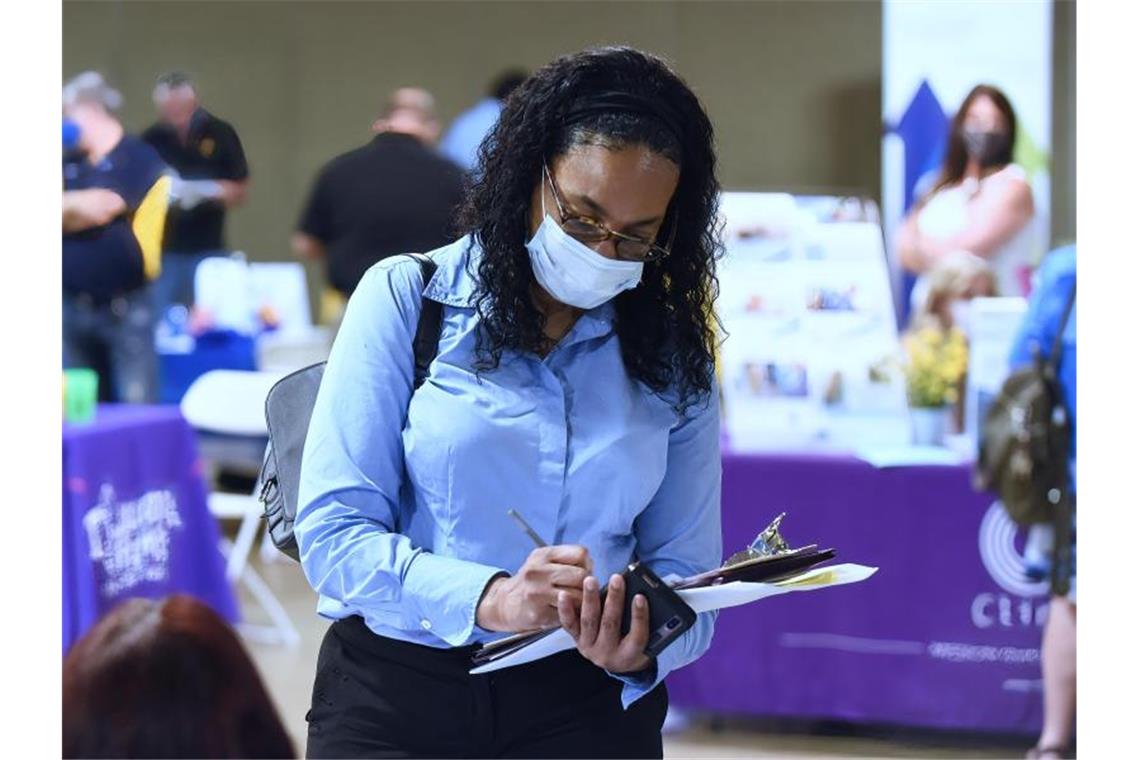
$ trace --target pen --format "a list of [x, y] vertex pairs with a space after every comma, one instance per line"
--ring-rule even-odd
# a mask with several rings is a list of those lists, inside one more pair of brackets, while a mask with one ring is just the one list
[[547, 546], [546, 542], [538, 535], [518, 512], [513, 509], [509, 509], [507, 514], [519, 523], [522, 528], [537, 546], [541, 548]]

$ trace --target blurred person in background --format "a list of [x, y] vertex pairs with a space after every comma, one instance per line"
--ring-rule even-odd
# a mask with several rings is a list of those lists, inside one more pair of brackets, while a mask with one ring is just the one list
[[[425, 283], [418, 262], [399, 256], [370, 268], [349, 304], [320, 386], [302, 460], [295, 532], [304, 573], [320, 594], [318, 613], [335, 620], [323, 640], [316, 668], [307, 750], [309, 757], [661, 757], [667, 674], [701, 656], [711, 643], [715, 613], [700, 613], [694, 626], [654, 657], [647, 656], [649, 602], [634, 595], [628, 634], [620, 633], [627, 592], [621, 573], [634, 553], [660, 576], [689, 574], [721, 565], [721, 470], [719, 406], [714, 374], [716, 258], [720, 251], [713, 128], [696, 95], [662, 60], [630, 48], [600, 48], [561, 57], [534, 73], [509, 100], [485, 148], [461, 217], [465, 236], [431, 254], [438, 269]], [[470, 675], [472, 652], [506, 633], [562, 627], [577, 648], [488, 675]], [[413, 334], [426, 298], [442, 305], [442, 331], [426, 382], [413, 392]], [[539, 547], [506, 514], [513, 503], [551, 545]]]
[[[927, 275], [926, 297], [920, 310], [912, 313], [909, 330], [914, 331], [932, 326], [944, 333], [956, 328], [969, 340], [971, 335], [970, 302], [975, 298], [993, 297], [997, 295], [997, 283], [993, 270], [985, 259], [965, 251], [953, 251], [940, 258]], [[959, 381], [957, 401], [953, 404], [952, 415], [955, 431], [964, 430], [966, 389], [969, 368]]]
[[1076, 354], [1077, 316], [1075, 305], [1062, 325], [1070, 299], [1075, 299], [1076, 277], [1076, 245], [1055, 250], [1046, 257], [1037, 273], [1037, 283], [1011, 353], [1011, 369], [1019, 369], [1034, 362], [1034, 351], [1038, 350], [1047, 358], [1059, 333], [1061, 338], [1058, 379], [1070, 422], [1069, 456], [1070, 502], [1074, 509], [1072, 539], [1067, 561], [1053, 572], [1053, 565], [1061, 560], [1053, 540], [1053, 526], [1045, 524], [1031, 526], [1025, 549], [1026, 574], [1033, 580], [1068, 577], [1068, 590], [1062, 593], [1053, 582], [1051, 590], [1052, 596], [1044, 629], [1041, 656], [1043, 683], [1043, 727], [1037, 745], [1026, 756], [1032, 758], [1059, 758], [1065, 756], [1072, 740], [1076, 710], [1076, 543], [1075, 516], [1076, 492], [1077, 358]]
[[159, 120], [141, 135], [177, 174], [173, 188], [173, 204], [168, 215], [164, 245], [163, 270], [156, 288], [156, 300], [161, 311], [175, 303], [190, 307], [194, 299], [194, 273], [199, 263], [210, 256], [227, 255], [224, 233], [226, 210], [245, 203], [248, 188], [249, 172], [241, 142], [235, 129], [227, 122], [213, 115], [199, 104], [196, 85], [188, 75], [178, 72], [160, 75], [152, 95]]
[[423, 89], [406, 87], [393, 91], [372, 129], [376, 136], [366, 145], [334, 158], [319, 172], [291, 243], [296, 254], [306, 260], [324, 260], [329, 284], [337, 295], [332, 306], [324, 307], [325, 321], [336, 321], [335, 314], [373, 264], [395, 254], [430, 251], [453, 239], [453, 216], [463, 197], [463, 170], [434, 150], [440, 131], [432, 95]]
[[955, 251], [967, 251], [988, 260], [995, 273], [1000, 296], [1024, 296], [1023, 274], [1031, 265], [1033, 234], [1030, 223], [1034, 215], [1034, 199], [1023, 169], [1011, 162], [1017, 133], [1016, 115], [1007, 97], [995, 87], [979, 84], [969, 93], [952, 121], [943, 167], [933, 189], [911, 210], [895, 237], [896, 252], [903, 267], [918, 277], [911, 297], [915, 310], [922, 307], [929, 284], [926, 276], [941, 258]]
[[64, 659], [62, 679], [63, 758], [295, 758], [293, 746], [256, 669], [236, 634], [212, 609], [189, 596], [177, 595], [161, 600], [131, 599], [114, 608], [75, 644]]
[[64, 367], [93, 369], [99, 374], [99, 394], [102, 401], [151, 403], [157, 393], [157, 360], [154, 343], [155, 313], [151, 283], [160, 271], [161, 246], [170, 185], [166, 167], [152, 146], [125, 132], [116, 114], [123, 99], [96, 71], [77, 75], [62, 89], [66, 141], [63, 158], [62, 265]]
[[468, 172], [472, 172], [477, 164], [477, 151], [482, 141], [492, 130], [508, 97], [527, 77], [526, 71], [519, 69], [510, 69], [499, 74], [490, 85], [486, 96], [455, 119], [442, 140], [440, 148], [442, 153]]
[[927, 274], [928, 286], [921, 310], [913, 313], [911, 327], [931, 325], [945, 331], [956, 327], [969, 336], [971, 327], [969, 321], [970, 301], [976, 298], [996, 297], [998, 293], [997, 281], [993, 270], [985, 259], [965, 251], [954, 251], [939, 259]]

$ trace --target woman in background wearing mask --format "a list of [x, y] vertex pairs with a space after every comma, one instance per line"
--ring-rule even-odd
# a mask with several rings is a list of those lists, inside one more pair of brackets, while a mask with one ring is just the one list
[[[721, 564], [719, 415], [713, 363], [717, 185], [711, 123], [695, 95], [661, 60], [629, 48], [604, 48], [562, 57], [536, 72], [509, 97], [496, 127], [481, 146], [475, 180], [460, 219], [467, 236], [430, 254], [438, 268], [428, 283], [408, 257], [393, 257], [371, 268], [350, 301], [320, 388], [304, 452], [296, 533], [305, 574], [320, 595], [319, 613], [335, 620], [321, 646], [309, 719], [308, 756], [661, 757], [666, 674], [702, 655], [712, 637], [713, 615], [701, 614], [696, 625], [654, 659], [645, 656], [648, 610], [644, 598], [634, 599], [632, 628], [621, 636], [622, 570], [634, 555], [662, 577], [706, 570]], [[468, 675], [477, 645], [511, 633], [560, 626], [574, 638], [578, 649], [487, 675]], [[413, 340], [423, 297], [443, 304], [442, 335], [426, 381], [413, 395]], [[549, 545], [539, 549], [507, 514], [516, 509]], [[609, 583], [604, 605], [598, 587]]]
[[927, 296], [928, 283], [926, 275], [941, 258], [954, 251], [967, 251], [987, 260], [993, 268], [1001, 295], [1026, 295], [1027, 273], [1032, 257], [1034, 200], [1023, 169], [1011, 162], [1017, 131], [1016, 117], [1008, 98], [995, 87], [980, 84], [970, 91], [952, 122], [944, 163], [934, 187], [912, 210], [896, 235], [896, 251], [903, 268], [919, 276], [911, 297], [915, 308], [920, 308]]

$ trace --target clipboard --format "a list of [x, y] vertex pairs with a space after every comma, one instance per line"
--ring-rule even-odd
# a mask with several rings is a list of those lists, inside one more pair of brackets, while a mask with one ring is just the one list
[[[817, 545], [809, 545], [781, 554], [762, 557], [698, 574], [670, 584], [674, 591], [688, 590], [738, 581], [753, 583], [775, 583], [798, 575], [811, 568], [836, 556], [835, 549], [818, 550]], [[472, 657], [473, 664], [479, 666], [492, 663], [532, 644], [561, 629], [560, 626], [536, 631], [519, 633], [483, 645]]]
[[[749, 604], [770, 597], [791, 593], [804, 593], [862, 582], [874, 575], [878, 568], [856, 564], [839, 564], [820, 567], [794, 574], [780, 581], [759, 583], [734, 581], [677, 591], [687, 604], [697, 613]], [[477, 652], [470, 671], [474, 676], [524, 664], [575, 648], [575, 642], [563, 628], [554, 629], [509, 637], [511, 644], [504, 639], [493, 642]]]
[[[780, 513], [744, 552], [737, 553], [723, 566], [685, 578], [670, 581], [666, 585], [681, 598], [689, 613], [700, 612], [747, 603], [775, 594], [862, 581], [878, 570], [858, 565], [843, 565], [812, 570], [816, 566], [837, 556], [835, 548], [819, 549], [816, 543], [791, 549], [778, 530], [786, 513]], [[516, 634], [485, 644], [472, 655], [473, 673], [485, 672], [542, 657], [573, 646], [573, 641], [560, 626]], [[534, 533], [518, 514], [514, 515], [529, 533]]]
[[820, 550], [813, 544], [783, 553], [761, 557], [718, 568], [683, 579], [674, 586], [675, 590], [690, 589], [736, 581], [758, 583], [778, 581], [804, 571], [836, 556], [836, 550], [832, 548]]
[[559, 627], [537, 631], [517, 634], [485, 644], [472, 655], [472, 665], [476, 667], [486, 665], [508, 656], [562, 629]]

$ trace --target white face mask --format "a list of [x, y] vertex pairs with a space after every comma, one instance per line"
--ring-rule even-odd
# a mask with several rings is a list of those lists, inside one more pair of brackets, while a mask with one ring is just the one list
[[552, 297], [565, 304], [584, 309], [592, 309], [608, 301], [621, 292], [636, 287], [641, 280], [644, 264], [607, 258], [569, 235], [561, 227], [544, 209], [544, 219], [534, 235], [526, 244], [533, 270], [537, 281]]

